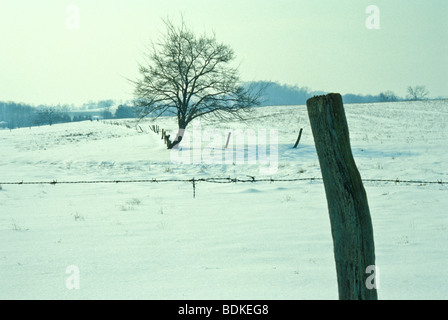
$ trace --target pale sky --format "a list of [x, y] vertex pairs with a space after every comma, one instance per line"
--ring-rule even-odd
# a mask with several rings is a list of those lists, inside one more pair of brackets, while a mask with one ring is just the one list
[[[81, 104], [90, 100], [111, 99], [132, 99], [133, 88], [126, 79], [138, 79], [138, 63], [142, 61], [145, 46], [158, 39], [165, 29], [162, 19], [169, 17], [175, 24], [183, 16], [187, 25], [197, 33], [215, 33], [217, 40], [234, 48], [242, 81], [264, 80], [307, 87], [328, 92], [364, 94], [377, 94], [390, 89], [400, 96], [405, 96], [407, 86], [425, 85], [430, 92], [430, 97], [448, 96], [448, 0], [272, 0], [38, 0], [1, 0], [0, 5], [0, 101], [12, 101], [36, 104]], [[368, 5], [375, 5], [379, 10], [378, 19], [372, 20], [372, 12], [366, 13]], [[367, 29], [366, 21], [376, 25], [380, 29]], [[79, 21], [75, 17], [71, 5], [79, 10]]]

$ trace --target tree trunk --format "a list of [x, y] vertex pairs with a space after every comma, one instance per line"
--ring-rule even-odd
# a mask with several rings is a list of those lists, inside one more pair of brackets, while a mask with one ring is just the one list
[[373, 229], [366, 193], [358, 170], [354, 161], [350, 145], [349, 132], [341, 96], [340, 94], [328, 94], [330, 95], [313, 97], [307, 101], [307, 108], [323, 178], [330, 218], [338, 283], [339, 299], [348, 300], [357, 300], [361, 299], [376, 300], [377, 296], [376, 286], [370, 289], [367, 286], [367, 267], [375, 265], [375, 259]]
[[171, 142], [170, 140], [170, 143], [168, 147], [168, 149], [178, 149], [179, 147], [179, 145], [183, 138], [185, 131], [185, 125], [183, 128], [181, 127], [180, 126], [176, 135], [176, 138]]

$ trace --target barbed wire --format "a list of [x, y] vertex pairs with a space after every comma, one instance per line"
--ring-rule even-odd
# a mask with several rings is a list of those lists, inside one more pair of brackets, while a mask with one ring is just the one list
[[[147, 179], [119, 180], [91, 180], [69, 181], [60, 181], [56, 180], [46, 181], [30, 181], [0, 182], [0, 185], [38, 185], [75, 184], [107, 184], [130, 183], [158, 183], [179, 182], [198, 183], [202, 182], [209, 183], [223, 183], [221, 184], [238, 183], [277, 182], [317, 181], [323, 181], [323, 178], [312, 177], [300, 178], [288, 178], [280, 179], [266, 178], [260, 179], [250, 176], [246, 176], [249, 178], [214, 177], [210, 178], [171, 179], [159, 179], [155, 178]], [[363, 182], [379, 182], [413, 184], [440, 184], [444, 185], [448, 183], [441, 180], [434, 181], [420, 180], [403, 180], [396, 178], [398, 179], [362, 179]]]
[[[59, 181], [55, 180], [49, 181], [30, 181], [8, 182], [0, 182], [0, 185], [43, 185], [72, 184], [107, 184], [130, 183], [176, 183], [180, 182], [185, 183], [192, 183], [193, 189], [193, 197], [196, 197], [196, 184], [201, 183], [230, 184], [233, 183], [250, 183], [267, 182], [271, 183], [278, 182], [290, 182], [307, 181], [311, 182], [316, 181], [323, 181], [323, 178], [310, 177], [302, 178], [288, 178], [280, 179], [266, 178], [258, 179], [252, 176], [247, 176], [247, 178], [216, 177], [208, 178], [173, 179], [159, 179], [155, 178], [149, 179], [119, 180], [94, 180], [72, 181]], [[434, 181], [418, 180], [402, 180], [398, 179], [363, 179], [362, 182], [379, 183], [412, 184], [417, 184], [422, 185], [433, 184], [446, 185], [448, 183], [441, 180]]]

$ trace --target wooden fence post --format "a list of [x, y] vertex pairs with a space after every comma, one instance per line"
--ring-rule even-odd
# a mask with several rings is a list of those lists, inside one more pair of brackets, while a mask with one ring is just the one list
[[166, 144], [168, 149], [171, 149], [171, 146], [170, 135], [165, 135], [165, 144]]
[[375, 266], [375, 256], [373, 230], [367, 197], [361, 178], [353, 157], [350, 144], [349, 132], [341, 95], [336, 93], [332, 93], [325, 96], [317, 96], [307, 100], [307, 108], [322, 174], [326, 195], [331, 225], [338, 284], [339, 300], [377, 300], [377, 287], [367, 286], [367, 281], [372, 277], [365, 272]]
[[225, 147], [225, 149], [227, 149], [229, 144], [231, 133], [230, 131], [228, 134], [228, 135]]
[[296, 142], [293, 148], [297, 148], [298, 145], [300, 141], [303, 129], [302, 127], [299, 132], [299, 134]]

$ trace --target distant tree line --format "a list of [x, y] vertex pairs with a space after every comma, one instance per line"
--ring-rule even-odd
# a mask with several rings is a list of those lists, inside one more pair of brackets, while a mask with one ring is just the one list
[[115, 118], [119, 119], [132, 118], [136, 118], [137, 116], [137, 114], [135, 108], [127, 105], [119, 105], [115, 113]]
[[[245, 84], [248, 86], [255, 86], [261, 88], [265, 88], [261, 105], [263, 106], [284, 105], [304, 105], [308, 99], [314, 96], [327, 94], [329, 92], [317, 91], [313, 91], [306, 87], [295, 86], [266, 81], [258, 81]], [[397, 96], [392, 90], [382, 92], [377, 95], [346, 94], [342, 95], [344, 103], [365, 103], [382, 102], [405, 101], [409, 101], [424, 100], [428, 98], [429, 92], [425, 86], [419, 85], [421, 86], [409, 86], [407, 89], [408, 95], [404, 98]]]
[[306, 87], [302, 87], [283, 84], [283, 85], [276, 82], [260, 81], [255, 82], [251, 82], [246, 84], [247, 87], [251, 86], [257, 88], [262, 89], [263, 93], [261, 99], [261, 105], [264, 106], [287, 105], [298, 105], [305, 104], [306, 100], [316, 95], [324, 94], [323, 92], [311, 91]]
[[52, 125], [58, 123], [72, 122], [72, 119], [68, 114], [67, 110], [61, 107], [45, 106], [41, 105], [36, 107], [21, 103], [9, 102], [0, 102], [0, 128], [7, 128], [11, 129], [43, 125]]
[[[100, 114], [99, 118], [106, 119], [117, 119], [134, 118], [138, 117], [135, 107], [132, 103], [119, 105], [114, 113], [110, 110], [114, 104], [114, 100], [103, 100], [96, 102], [90, 101], [84, 104], [79, 109], [73, 106], [63, 105], [54, 106], [40, 105], [36, 107], [22, 103], [10, 102], [0, 102], [0, 129], [26, 127], [91, 120], [93, 119], [92, 113], [96, 109], [96, 114]], [[254, 88], [263, 88], [263, 95], [261, 101], [261, 106], [290, 105], [304, 105], [308, 99], [314, 96], [326, 94], [328, 92], [318, 91], [311, 91], [309, 88], [282, 84], [275, 82], [260, 81], [247, 83], [245, 84]], [[423, 84], [418, 86], [409, 86], [407, 89], [407, 95], [403, 98], [398, 96], [392, 91], [385, 91], [375, 95], [346, 94], [342, 95], [344, 103], [363, 103], [424, 100], [428, 98], [429, 92]]]
[[24, 104], [11, 102], [0, 102], [0, 121], [1, 125], [0, 128], [11, 128], [26, 127], [34, 125], [35, 108]]
[[88, 108], [76, 109], [72, 106], [49, 106], [45, 105], [33, 106], [22, 103], [8, 102], [0, 102], [0, 129], [12, 129], [24, 127], [28, 127], [46, 125], [51, 125], [59, 123], [78, 122], [80, 121], [93, 120], [94, 118], [92, 110], [97, 110], [96, 114], [100, 114], [95, 118], [108, 119], [136, 118], [136, 114], [133, 106], [123, 104], [119, 106], [114, 113], [110, 110], [114, 103], [111, 99], [97, 102], [96, 108], [92, 108], [92, 103], [88, 103]]

